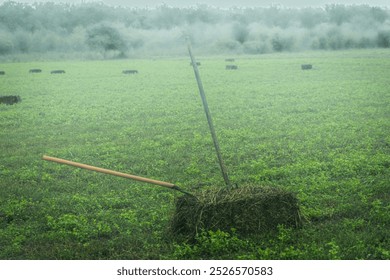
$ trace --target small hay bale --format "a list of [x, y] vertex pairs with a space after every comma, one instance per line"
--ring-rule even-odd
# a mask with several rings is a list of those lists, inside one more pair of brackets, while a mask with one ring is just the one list
[[226, 65], [225, 69], [228, 70], [237, 70], [238, 68], [238, 66], [236, 65]]
[[21, 102], [21, 100], [20, 96], [15, 96], [11, 95], [9, 96], [0, 96], [0, 104], [12, 105], [16, 103]]
[[43, 71], [40, 69], [31, 69], [30, 68], [29, 73], [40, 73]]
[[65, 70], [53, 70], [49, 73], [54, 74], [65, 74]]
[[312, 69], [312, 65], [310, 64], [302, 64], [301, 67], [302, 70], [308, 70]]
[[123, 70], [122, 73], [125, 74], [138, 74], [138, 70]]
[[180, 235], [195, 236], [195, 234], [201, 230], [218, 230], [229, 231], [233, 228], [237, 230], [240, 234], [247, 235], [259, 233], [265, 233], [271, 230], [276, 229], [278, 225], [295, 226], [299, 226], [301, 222], [300, 219], [298, 200], [294, 194], [283, 189], [267, 187], [242, 187], [233, 189], [227, 188], [206, 190], [199, 193], [195, 194], [196, 198], [187, 195], [177, 198], [176, 203], [176, 210], [173, 216], [171, 227], [173, 234]]

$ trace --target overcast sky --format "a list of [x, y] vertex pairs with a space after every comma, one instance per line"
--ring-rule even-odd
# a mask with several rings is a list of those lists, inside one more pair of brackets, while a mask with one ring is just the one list
[[[267, 7], [271, 5], [280, 5], [288, 7], [324, 6], [327, 4], [337, 3], [349, 5], [356, 4], [367, 4], [371, 6], [390, 6], [390, 0], [104, 0], [100, 1], [88, 0], [52, 0], [48, 1], [44, 0], [16, 0], [16, 2], [32, 3], [37, 2], [53, 2], [58, 3], [63, 2], [70, 3], [93, 2], [103, 2], [110, 5], [116, 5], [140, 7], [154, 7], [165, 3], [170, 6], [175, 6], [182, 7], [195, 5], [200, 3], [220, 7], [227, 8], [233, 6], [258, 6]], [[0, 3], [7, 2], [4, 0], [0, 0]]]

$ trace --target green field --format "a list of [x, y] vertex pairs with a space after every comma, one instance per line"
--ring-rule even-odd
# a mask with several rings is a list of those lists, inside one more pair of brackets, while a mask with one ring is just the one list
[[[160, 187], [40, 160], [44, 154], [174, 183], [189, 191], [210, 186], [224, 186], [189, 58], [172, 58], [100, 61], [67, 61], [12, 63], [0, 65], [7, 75], [0, 76], [0, 95], [19, 95], [23, 102], [13, 105], [0, 105], [0, 259], [315, 259], [390, 259], [390, 49], [294, 53], [235, 57], [238, 71], [225, 71], [225, 57], [197, 57], [201, 62], [200, 71], [222, 152], [231, 180], [239, 185], [278, 186], [297, 193], [304, 220], [303, 228], [295, 229], [280, 226], [277, 231], [244, 238], [235, 232], [203, 232], [192, 243], [174, 239], [169, 233], [169, 224], [174, 208], [174, 200], [180, 193]], [[137, 75], [122, 75], [123, 69], [138, 69]], [[299, 66], [306, 63], [313, 64], [314, 70], [302, 71]], [[67, 74], [51, 75], [50, 70], [64, 69]], [[42, 68], [41, 74], [28, 74], [30, 68]]]

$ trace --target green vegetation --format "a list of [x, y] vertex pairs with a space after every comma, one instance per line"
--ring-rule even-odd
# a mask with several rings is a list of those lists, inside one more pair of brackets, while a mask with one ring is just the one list
[[[44, 154], [174, 183], [189, 191], [207, 186], [224, 186], [191, 67], [188, 58], [151, 60], [79, 61], [32, 62], [1, 64], [6, 75], [0, 76], [0, 95], [19, 95], [23, 102], [12, 105], [0, 105], [0, 259], [256, 259], [390, 259], [389, 233], [390, 229], [390, 94], [390, 51], [386, 49], [369, 50], [329, 52], [314, 52], [235, 57], [238, 71], [225, 71], [225, 57], [202, 57], [200, 70], [224, 159], [232, 181], [240, 186], [249, 185], [277, 186], [297, 193], [305, 222], [301, 228], [295, 229], [279, 226], [277, 231], [244, 237], [234, 230], [202, 232], [192, 241], [174, 239], [169, 232], [175, 197], [182, 194], [164, 188], [40, 160]], [[122, 75], [122, 69], [138, 69], [139, 75]], [[305, 63], [313, 64], [313, 70], [301, 71], [300, 66]], [[64, 69], [67, 74], [51, 75], [49, 70]], [[31, 68], [43, 69], [43, 73], [29, 74]]]

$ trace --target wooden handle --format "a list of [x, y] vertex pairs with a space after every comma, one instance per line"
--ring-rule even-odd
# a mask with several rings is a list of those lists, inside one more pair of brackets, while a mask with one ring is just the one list
[[41, 159], [45, 160], [68, 165], [85, 169], [112, 175], [144, 182], [153, 184], [169, 188], [174, 188], [176, 190], [177, 186], [171, 183], [155, 180], [124, 173], [111, 170], [97, 167], [80, 163], [75, 162], [58, 158], [48, 156], [44, 155]]

